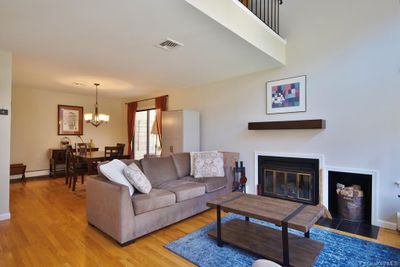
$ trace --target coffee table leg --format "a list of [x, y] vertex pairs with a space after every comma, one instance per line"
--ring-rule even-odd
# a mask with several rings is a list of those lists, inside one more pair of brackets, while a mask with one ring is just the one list
[[309, 238], [310, 238], [310, 232], [309, 231], [304, 233], [304, 237]]
[[224, 246], [223, 245], [222, 239], [221, 236], [222, 235], [221, 228], [221, 208], [218, 204], [217, 209], [217, 245], [220, 247]]
[[282, 226], [282, 242], [283, 260], [283, 266], [288, 267], [289, 267], [289, 246], [288, 231], [288, 227], [287, 223], [283, 223]]

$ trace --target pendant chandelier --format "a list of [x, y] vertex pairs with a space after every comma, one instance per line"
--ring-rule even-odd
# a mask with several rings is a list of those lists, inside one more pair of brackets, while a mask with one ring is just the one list
[[103, 123], [107, 123], [109, 120], [109, 115], [103, 114], [99, 114], [98, 109], [98, 86], [101, 84], [97, 83], [93, 83], [96, 87], [96, 96], [95, 113], [86, 113], [84, 116], [84, 118], [87, 123], [91, 123], [93, 126], [98, 127], [99, 125]]

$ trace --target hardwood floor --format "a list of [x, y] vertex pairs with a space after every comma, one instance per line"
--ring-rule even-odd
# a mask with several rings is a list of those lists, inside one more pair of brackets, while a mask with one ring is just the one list
[[[12, 220], [0, 222], [0, 266], [138, 266], [193, 266], [193, 264], [164, 248], [164, 245], [204, 226], [215, 220], [215, 212], [211, 210], [198, 215], [138, 239], [135, 243], [123, 248], [98, 230], [88, 225], [86, 220], [85, 199], [85, 186], [78, 183], [76, 191], [72, 193], [64, 183], [64, 179], [60, 178], [52, 180], [29, 181], [25, 184], [17, 183], [10, 185], [11, 207]], [[400, 248], [400, 234], [395, 231], [381, 229], [377, 240], [366, 239]]]

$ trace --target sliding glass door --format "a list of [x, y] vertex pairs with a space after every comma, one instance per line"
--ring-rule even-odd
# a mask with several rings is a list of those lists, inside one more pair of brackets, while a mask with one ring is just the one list
[[136, 111], [135, 126], [134, 146], [135, 159], [141, 159], [147, 156], [153, 157], [161, 155], [161, 149], [159, 140], [158, 133], [157, 125], [155, 121], [156, 117], [156, 109], [148, 109], [150, 110]]

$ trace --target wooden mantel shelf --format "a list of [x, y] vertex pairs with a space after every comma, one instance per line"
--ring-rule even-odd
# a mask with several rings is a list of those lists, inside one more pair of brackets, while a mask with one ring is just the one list
[[283, 121], [249, 122], [248, 125], [248, 130], [271, 130], [292, 129], [325, 129], [326, 127], [326, 121], [322, 119], [316, 119], [314, 120], [305, 120], [287, 121]]

